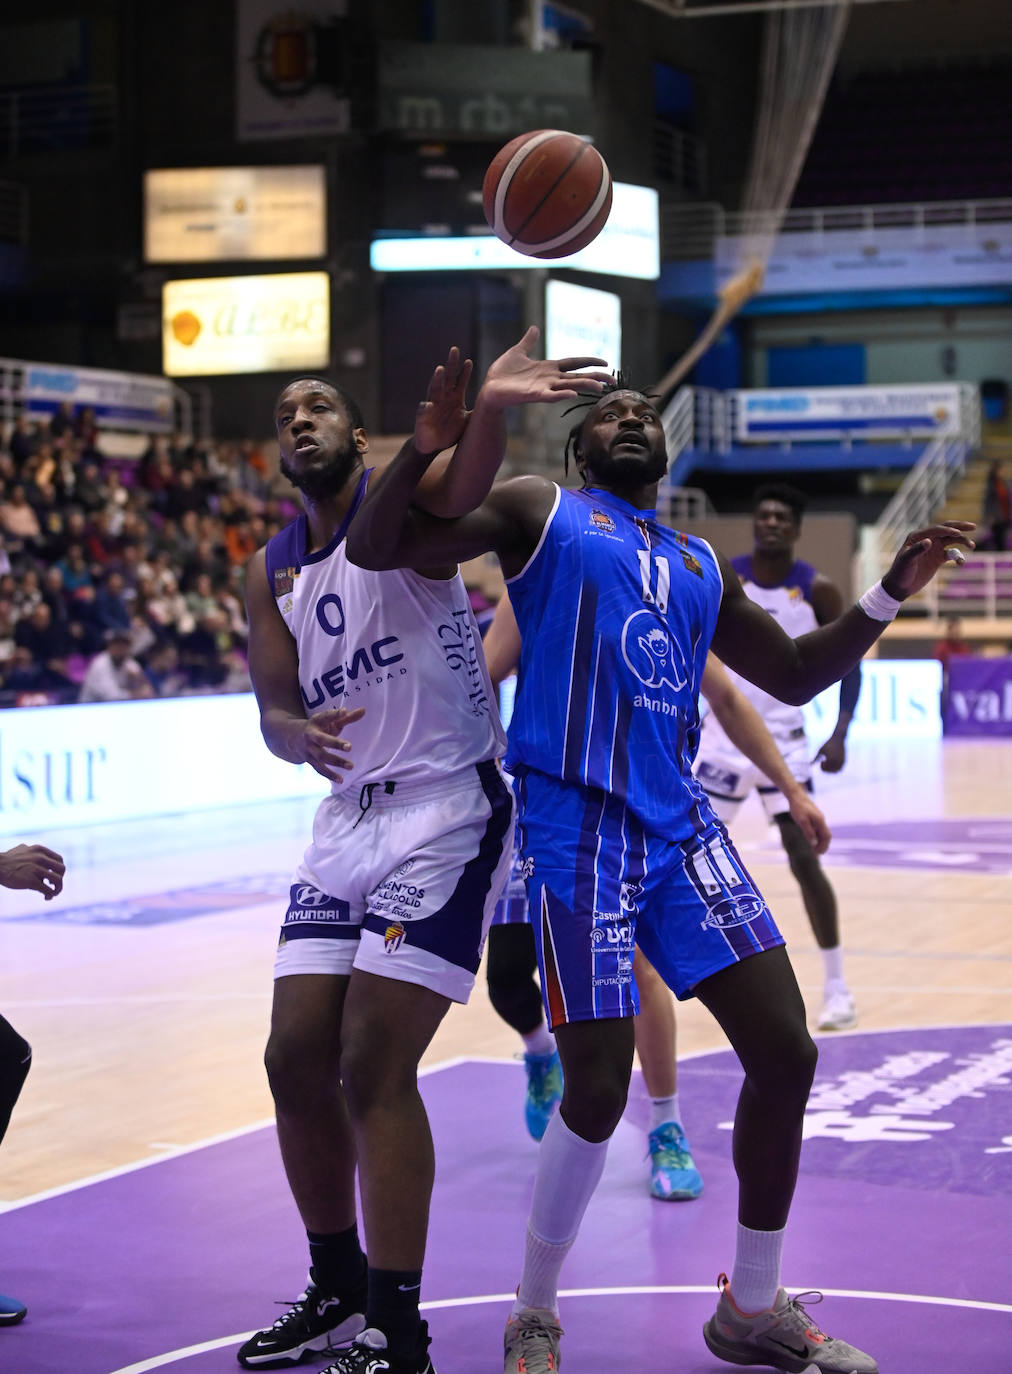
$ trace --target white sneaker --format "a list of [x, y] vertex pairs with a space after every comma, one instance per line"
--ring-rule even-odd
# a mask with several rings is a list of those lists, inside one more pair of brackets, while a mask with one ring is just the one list
[[818, 1016], [817, 1029], [830, 1031], [850, 1029], [856, 1026], [858, 1018], [854, 998], [844, 983], [827, 984], [823, 1005]]

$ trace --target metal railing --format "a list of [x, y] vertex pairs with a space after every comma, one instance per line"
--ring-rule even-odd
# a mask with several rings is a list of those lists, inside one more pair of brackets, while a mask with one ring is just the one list
[[[911, 231], [916, 244], [935, 227], [963, 227], [969, 237], [982, 226], [1012, 222], [1012, 198], [803, 208], [787, 210], [779, 226], [780, 235], [805, 234], [819, 238], [843, 232], [873, 235], [878, 230], [905, 228]], [[777, 219], [771, 213], [751, 214], [729, 212], [713, 201], [694, 205], [678, 204], [662, 205], [660, 215], [661, 259], [705, 260], [713, 257], [719, 237], [762, 236]]]
[[655, 120], [653, 126], [653, 155], [654, 169], [659, 178], [688, 192], [700, 195], [706, 194], [707, 177], [706, 147], [701, 139], [661, 120]]
[[117, 88], [107, 84], [69, 85], [54, 84], [0, 93], [0, 155], [12, 159], [23, 155], [62, 150], [107, 146], [115, 141], [117, 129]]
[[703, 489], [694, 487], [666, 487], [662, 485], [658, 491], [657, 506], [659, 520], [671, 527], [676, 528], [689, 522], [698, 521], [717, 513], [707, 494]]

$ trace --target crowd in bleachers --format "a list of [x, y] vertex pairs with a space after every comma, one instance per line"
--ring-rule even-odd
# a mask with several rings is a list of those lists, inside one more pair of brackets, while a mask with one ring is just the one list
[[90, 410], [63, 406], [49, 419], [20, 415], [10, 428], [0, 453], [0, 707], [249, 690], [243, 581], [246, 559], [297, 512], [295, 501], [274, 488], [263, 454], [251, 443], [192, 442], [179, 435], [154, 436], [140, 458], [125, 460], [105, 453]]

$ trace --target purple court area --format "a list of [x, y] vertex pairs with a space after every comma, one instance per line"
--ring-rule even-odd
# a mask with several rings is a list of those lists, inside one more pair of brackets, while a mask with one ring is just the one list
[[832, 844], [827, 856], [828, 865], [960, 871], [977, 874], [1012, 875], [1012, 821], [988, 818], [969, 818], [881, 821], [869, 823], [832, 823]]
[[[783, 1264], [789, 1289], [824, 1289], [828, 1297], [812, 1314], [829, 1330], [876, 1354], [883, 1374], [998, 1374], [1012, 1367], [1012, 1025], [823, 1037], [797, 1199]], [[1, 1285], [29, 1303], [29, 1317], [21, 1326], [0, 1331], [0, 1369], [12, 1374], [136, 1374], [157, 1369], [179, 1374], [223, 1374], [234, 1369], [238, 1337], [280, 1314], [272, 1301], [295, 1298], [306, 1274], [305, 1243], [284, 1181], [273, 1130], [262, 1129], [0, 1214]], [[684, 1062], [679, 1073], [687, 1127], [706, 1186], [697, 1202], [662, 1204], [646, 1195], [645, 1102], [635, 1094], [612, 1145], [606, 1173], [563, 1274], [564, 1369], [570, 1374], [611, 1374], [622, 1366], [644, 1374], [711, 1374], [730, 1367], [709, 1356], [699, 1333], [715, 1302], [717, 1274], [731, 1266], [735, 1200], [728, 1131], [741, 1078], [731, 1053], [719, 1051]], [[436, 1139], [438, 1175], [423, 1296], [434, 1337], [432, 1352], [438, 1374], [498, 1374], [502, 1331], [518, 1269], [536, 1152], [522, 1125], [523, 1070], [513, 1063], [463, 1062], [432, 1072], [422, 1081]]]

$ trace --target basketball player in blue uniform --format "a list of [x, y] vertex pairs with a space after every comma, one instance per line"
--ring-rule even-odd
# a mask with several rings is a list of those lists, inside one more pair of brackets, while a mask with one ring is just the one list
[[[522, 1035], [528, 1083], [524, 1112], [531, 1135], [540, 1140], [563, 1093], [561, 1066], [553, 1037], [544, 1019], [540, 992], [534, 978], [538, 960], [522, 876], [523, 857], [518, 848], [508, 882], [489, 931], [486, 960], [490, 1000], [498, 1013]], [[686, 1138], [677, 1086], [676, 1023], [670, 991], [637, 946], [632, 967], [641, 1009], [635, 1020], [635, 1042], [651, 1111], [648, 1145], [651, 1196], [663, 1201], [683, 1201], [698, 1198], [704, 1185]], [[789, 814], [816, 854], [825, 852], [831, 836], [824, 816], [803, 786], [794, 778], [761, 717], [711, 653], [704, 669], [701, 689], [727, 737], [744, 757], [779, 786]], [[515, 671], [521, 655], [521, 637], [508, 595], [502, 596], [483, 643], [493, 686]]]
[[[856, 1005], [844, 977], [836, 896], [819, 858], [791, 816], [782, 790], [730, 742], [717, 717], [711, 713], [704, 718], [695, 771], [720, 819], [729, 826], [754, 786], [769, 819], [776, 823], [824, 962], [824, 997], [816, 1023], [821, 1030], [846, 1030], [857, 1024]], [[730, 560], [747, 596], [777, 620], [786, 633], [795, 638], [837, 618], [845, 607], [838, 588], [810, 564], [793, 556], [806, 501], [801, 493], [787, 484], [769, 484], [755, 494], [753, 552]], [[732, 679], [760, 714], [795, 779], [811, 790], [813, 758], [800, 707], [781, 702], [736, 674]], [[860, 693], [861, 671], [859, 664], [841, 680], [838, 719], [831, 734], [814, 755], [825, 772], [838, 773], [846, 763], [845, 739]]]
[[[505, 742], [466, 589], [452, 559], [404, 571], [366, 572], [346, 559], [345, 533], [375, 474], [366, 468], [367, 436], [355, 402], [325, 380], [308, 377], [286, 385], [274, 409], [283, 472], [302, 493], [305, 511], [253, 557], [247, 571], [250, 665], [265, 740], [272, 752], [293, 764], [308, 763], [332, 784], [315, 817], [312, 841], [295, 873], [276, 956], [273, 1010], [266, 1059], [284, 1166], [309, 1239], [310, 1282], [289, 1310], [242, 1345], [237, 1358], [247, 1368], [274, 1367], [352, 1341], [331, 1367], [332, 1374], [432, 1374], [427, 1326], [419, 1317], [419, 1293], [434, 1165], [431, 1136], [416, 1080], [417, 1064], [452, 1001], [466, 1002], [478, 968], [484, 934], [511, 859], [515, 808], [498, 764]], [[504, 406], [522, 399], [562, 400], [601, 390], [601, 375], [568, 375], [594, 359], [536, 362], [525, 351], [537, 336], [531, 333], [490, 367], [464, 438], [452, 460], [433, 467], [417, 498], [447, 516], [483, 497], [489, 484], [468, 446], [502, 443]], [[417, 419], [416, 438], [426, 449], [450, 447], [464, 428], [463, 394], [471, 368], [452, 349], [445, 366], [437, 369]], [[362, 1253], [356, 1221], [356, 1161], [369, 1259]]]
[[[825, 1334], [780, 1285], [780, 1253], [799, 1162], [803, 1115], [817, 1060], [799, 989], [773, 918], [691, 771], [699, 734], [697, 697], [708, 650], [780, 699], [801, 703], [850, 671], [881, 633], [903, 599], [927, 583], [943, 563], [946, 545], [968, 545], [969, 524], [938, 525], [909, 536], [886, 576], [839, 619], [795, 641], [746, 596], [731, 566], [703, 540], [667, 529], [655, 519], [656, 492], [667, 463], [661, 416], [645, 395], [622, 387], [594, 402], [567, 444], [585, 485], [571, 492], [538, 475], [503, 481], [467, 517], [439, 522], [411, 502], [433, 456], [403, 452], [370, 490], [348, 535], [349, 558], [369, 568], [412, 566], [494, 550], [500, 558], [522, 637], [519, 679], [507, 761], [517, 780], [522, 845], [544, 997], [564, 1068], [564, 1096], [542, 1139], [517, 1300], [506, 1326], [504, 1367], [508, 1374], [542, 1374], [559, 1368], [561, 1328], [557, 1300], [559, 1273], [604, 1166], [607, 1143], [624, 1109], [632, 1062], [637, 999], [632, 967], [635, 942], [679, 997], [697, 996], [721, 1024], [745, 1071], [732, 1138], [739, 1184], [739, 1225], [730, 1284], [722, 1274], [716, 1312], [703, 1329], [709, 1350], [731, 1363], [849, 1374], [877, 1374], [875, 1359]], [[503, 454], [489, 449], [481, 455], [492, 470]]]

